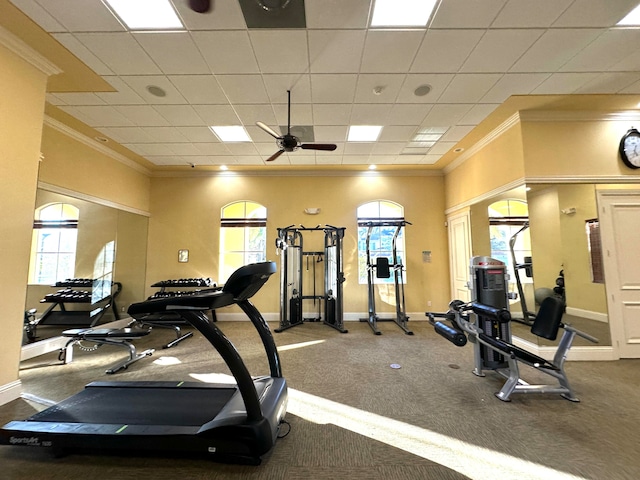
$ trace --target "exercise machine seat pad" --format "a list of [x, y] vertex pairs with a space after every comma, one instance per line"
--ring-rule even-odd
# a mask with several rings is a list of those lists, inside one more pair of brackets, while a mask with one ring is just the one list
[[531, 331], [534, 335], [554, 341], [557, 337], [558, 331], [561, 325], [561, 322], [564, 311], [564, 301], [557, 297], [551, 296], [544, 299], [537, 314], [531, 329]]
[[499, 339], [489, 336], [484, 333], [480, 333], [477, 338], [479, 338], [500, 352], [507, 355], [512, 355], [516, 358], [539, 368], [544, 368], [559, 371], [560, 369], [553, 364], [543, 358], [514, 345]]

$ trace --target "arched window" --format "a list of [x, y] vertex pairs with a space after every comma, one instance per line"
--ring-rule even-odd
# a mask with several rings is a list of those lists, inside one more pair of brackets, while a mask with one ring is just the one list
[[[402, 205], [390, 201], [378, 200], [361, 205], [357, 209], [358, 233], [358, 252], [359, 284], [367, 284], [367, 267], [366, 240], [369, 229], [366, 223], [386, 222], [392, 223], [404, 221], [404, 209]], [[369, 245], [371, 261], [375, 262], [376, 257], [387, 257], [391, 262], [392, 256], [392, 243], [397, 227], [392, 225], [372, 227]], [[400, 262], [405, 263], [405, 256], [404, 227], [401, 227], [396, 240], [396, 253]], [[393, 277], [388, 278], [375, 278], [374, 283], [393, 283]], [[406, 282], [406, 275], [403, 280]]]
[[55, 203], [41, 207], [36, 210], [33, 230], [32, 247], [29, 276], [29, 282], [33, 284], [52, 284], [59, 281], [74, 277], [79, 211], [75, 206], [64, 203]]
[[[506, 264], [511, 279], [515, 278], [511, 249], [516, 258], [516, 263], [524, 267], [520, 276], [522, 283], [533, 283], [531, 269], [524, 268], [525, 264], [531, 264], [531, 245], [528, 224], [529, 219], [528, 204], [524, 201], [512, 199], [496, 201], [487, 207], [490, 226], [491, 257], [498, 259]], [[513, 242], [513, 247], [509, 244]]]
[[220, 242], [219, 282], [224, 283], [235, 270], [241, 266], [266, 260], [266, 230], [267, 212], [266, 207], [258, 203], [249, 201], [239, 201], [224, 206], [221, 211]]

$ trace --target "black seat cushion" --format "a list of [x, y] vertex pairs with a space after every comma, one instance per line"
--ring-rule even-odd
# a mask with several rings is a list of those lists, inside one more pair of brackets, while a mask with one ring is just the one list
[[558, 331], [561, 325], [561, 322], [564, 311], [564, 302], [562, 299], [555, 296], [551, 296], [544, 299], [537, 314], [534, 322], [531, 328], [531, 331], [534, 335], [554, 341], [557, 337]]

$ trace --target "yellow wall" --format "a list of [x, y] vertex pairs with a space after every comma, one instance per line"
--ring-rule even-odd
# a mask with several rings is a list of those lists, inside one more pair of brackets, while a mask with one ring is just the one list
[[446, 205], [447, 209], [460, 205], [493, 190], [524, 177], [524, 159], [522, 149], [522, 135], [519, 123], [507, 130], [470, 157], [459, 166], [448, 173], [445, 177]]
[[[344, 243], [344, 312], [367, 312], [366, 286], [357, 283], [357, 243], [356, 208], [365, 202], [381, 199], [393, 201], [405, 206], [405, 218], [413, 224], [406, 227], [407, 269], [406, 299], [407, 311], [423, 312], [429, 299], [436, 308], [444, 308], [448, 301], [448, 260], [446, 230], [444, 223], [444, 190], [442, 177], [426, 176], [403, 177], [375, 175], [347, 176], [248, 176], [223, 175], [212, 177], [168, 178], [152, 178], [147, 277], [147, 285], [168, 278], [208, 277], [218, 280], [218, 262], [220, 210], [225, 204], [240, 200], [251, 200], [266, 205], [268, 214], [267, 233], [267, 259], [279, 262], [275, 247], [276, 230], [294, 224], [312, 227], [318, 224], [328, 224], [346, 228]], [[279, 276], [275, 275], [254, 299], [263, 313], [279, 313]], [[317, 235], [322, 250], [322, 233], [308, 232], [305, 236], [305, 250], [317, 248], [312, 237]], [[177, 263], [178, 249], [190, 249], [189, 263]], [[321, 207], [320, 215], [310, 216], [302, 213], [306, 207]], [[432, 250], [432, 263], [422, 263], [422, 250]], [[377, 298], [379, 312], [394, 311], [394, 307], [386, 305]], [[150, 295], [155, 289], [148, 289]]]
[[26, 290], [34, 206], [36, 192], [45, 92], [47, 76], [0, 45], [0, 83], [2, 90], [0, 101], [0, 202], [3, 210], [3, 217], [0, 228], [0, 263], [2, 270], [0, 277], [0, 304], [2, 308], [0, 319], [0, 329], [2, 333], [2, 346], [0, 350], [0, 387], [17, 381]]
[[45, 159], [41, 162], [39, 180], [43, 182], [68, 189], [77, 192], [113, 202], [117, 204], [143, 211], [149, 211], [149, 199], [150, 177], [146, 174], [130, 167], [70, 137], [56, 129], [45, 125], [42, 138], [42, 151]]

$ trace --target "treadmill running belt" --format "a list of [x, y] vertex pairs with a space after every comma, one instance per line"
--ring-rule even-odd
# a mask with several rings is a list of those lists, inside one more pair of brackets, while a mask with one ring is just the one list
[[110, 387], [108, 388], [88, 388], [50, 408], [31, 416], [28, 421], [71, 423], [188, 426], [201, 426], [215, 417], [236, 391], [236, 388], [191, 388], [187, 389], [172, 387], [151, 389]]

